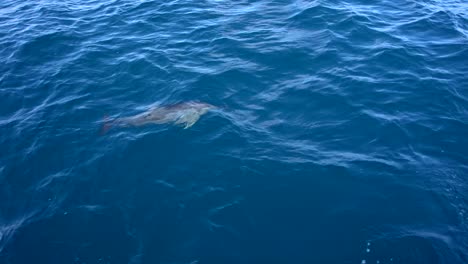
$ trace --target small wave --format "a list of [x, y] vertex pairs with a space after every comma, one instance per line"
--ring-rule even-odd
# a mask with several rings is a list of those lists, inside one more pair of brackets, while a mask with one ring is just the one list
[[[467, 87], [467, 5], [461, 0], [385, 1], [295, 1], [288, 3], [260, 1], [125, 1], [29, 1], [7, 0], [0, 2], [0, 93], [2, 100], [0, 107], [0, 196], [4, 201], [0, 224], [0, 261], [31, 262], [22, 250], [27, 245], [34, 261], [155, 263], [260, 262], [320, 262], [340, 263], [365, 261], [369, 263], [420, 262], [467, 263], [467, 165], [468, 98]], [[158, 104], [201, 100], [220, 107], [186, 130], [162, 125], [133, 128], [99, 137], [103, 116], [128, 116]]]

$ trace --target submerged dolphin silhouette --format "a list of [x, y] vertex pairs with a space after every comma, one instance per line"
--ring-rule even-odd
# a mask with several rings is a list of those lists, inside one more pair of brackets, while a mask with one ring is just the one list
[[177, 125], [183, 125], [185, 129], [189, 128], [199, 120], [200, 116], [217, 107], [210, 104], [199, 102], [195, 102], [191, 101], [172, 105], [162, 106], [152, 108], [145, 112], [129, 117], [117, 118], [113, 120], [106, 120], [101, 130], [101, 134], [105, 133], [112, 127], [116, 126], [120, 127], [139, 126], [149, 124], [158, 124], [173, 123]]

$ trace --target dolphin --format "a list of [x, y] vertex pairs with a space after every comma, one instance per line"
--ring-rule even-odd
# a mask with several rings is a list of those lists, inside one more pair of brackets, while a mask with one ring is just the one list
[[198, 121], [200, 117], [209, 111], [219, 108], [210, 104], [201, 102], [190, 101], [188, 102], [170, 105], [154, 107], [142, 113], [133, 116], [118, 118], [111, 120], [106, 120], [102, 128], [101, 133], [102, 135], [112, 127], [121, 127], [140, 126], [148, 124], [160, 124], [171, 123], [184, 126], [184, 130], [193, 126]]

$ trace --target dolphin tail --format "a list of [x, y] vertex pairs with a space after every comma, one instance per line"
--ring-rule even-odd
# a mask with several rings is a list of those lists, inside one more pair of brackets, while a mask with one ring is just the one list
[[102, 128], [101, 126], [100, 134], [101, 136], [105, 134], [112, 128], [113, 123], [114, 122], [109, 119], [108, 115], [104, 115], [102, 123], [103, 123]]

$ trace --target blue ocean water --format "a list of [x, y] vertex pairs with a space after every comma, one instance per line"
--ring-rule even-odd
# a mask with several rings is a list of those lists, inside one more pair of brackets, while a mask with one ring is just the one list
[[[468, 4], [462, 0], [399, 0], [233, 1], [211, 0], [186, 1], [122, 0], [1, 0], [0, 11], [0, 264], [38, 263], [338, 263], [468, 263]], [[189, 130], [169, 124], [113, 129], [101, 136], [103, 116], [117, 117], [137, 114], [152, 106], [180, 103], [196, 100], [221, 107], [205, 115]]]

